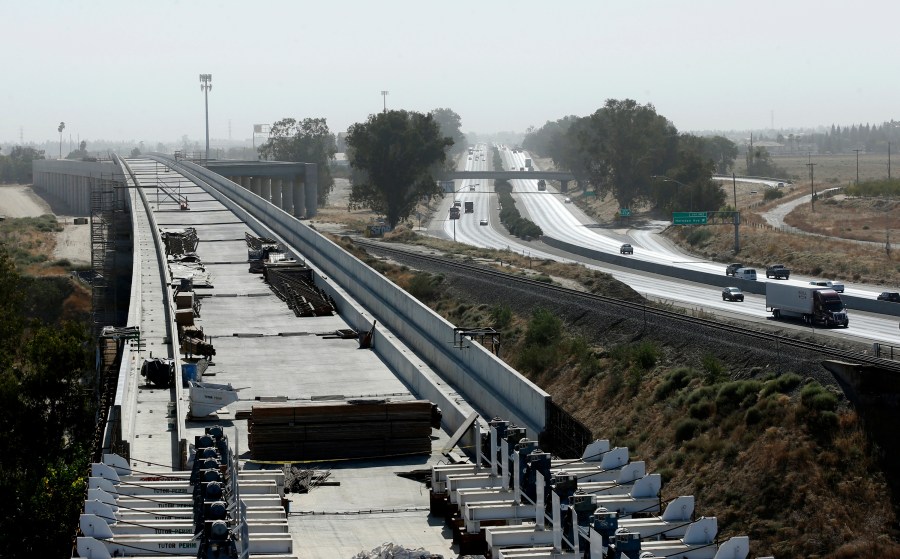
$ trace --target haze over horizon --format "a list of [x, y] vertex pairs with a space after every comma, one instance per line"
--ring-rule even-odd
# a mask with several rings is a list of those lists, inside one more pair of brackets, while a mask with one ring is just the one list
[[211, 138], [250, 139], [253, 123], [271, 123], [283, 118], [324, 117], [335, 134], [386, 106], [424, 112], [443, 106], [461, 115], [463, 132], [518, 131], [572, 114], [585, 116], [600, 108], [609, 97], [651, 103], [681, 131], [799, 128], [863, 123], [878, 124], [893, 118], [900, 77], [885, 64], [896, 47], [894, 23], [900, 15], [900, 3], [882, 2], [853, 7], [834, 1], [757, 2], [745, 3], [702, 0], [678, 3], [655, 0], [616, 3], [584, 0], [554, 3], [525, 0], [513, 4], [465, 1], [442, 5], [409, 1], [320, 3], [265, 0], [251, 4], [234, 0], [189, 2], [162, 0], [150, 4], [48, 0], [40, 4], [10, 3], [3, 7], [4, 88], [0, 94], [0, 142], [41, 142], [58, 140], [57, 125], [66, 122], [65, 133], [88, 140], [176, 141], [186, 134], [193, 142], [204, 137], [204, 105], [198, 74], [212, 74], [209, 108]]

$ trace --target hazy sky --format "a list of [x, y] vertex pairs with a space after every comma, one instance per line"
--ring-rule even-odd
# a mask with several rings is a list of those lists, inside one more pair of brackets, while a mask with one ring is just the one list
[[447, 106], [461, 115], [464, 132], [517, 131], [571, 114], [588, 115], [610, 98], [629, 98], [652, 104], [681, 130], [767, 128], [781, 128], [883, 121], [897, 117], [900, 72], [896, 64], [900, 1], [717, 0], [395, 1], [329, 0], [255, 1], [0, 0], [0, 141], [18, 141], [21, 127], [25, 142], [57, 139], [58, 122], [66, 121], [66, 138], [175, 142], [186, 134], [192, 141], [204, 139], [203, 100], [198, 74], [213, 74], [209, 103], [211, 137], [236, 140], [250, 137], [253, 123], [269, 123], [285, 117], [325, 117], [335, 133], [383, 108], [381, 90], [388, 90], [387, 107], [421, 111]]

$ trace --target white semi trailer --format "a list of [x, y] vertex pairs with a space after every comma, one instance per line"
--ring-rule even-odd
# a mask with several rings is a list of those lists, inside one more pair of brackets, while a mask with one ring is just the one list
[[832, 289], [812, 286], [800, 286], [774, 282], [766, 282], [766, 309], [771, 312], [776, 320], [785, 317], [801, 318], [804, 322], [812, 324], [820, 323], [830, 327], [838, 326], [849, 327], [849, 317], [840, 295]]

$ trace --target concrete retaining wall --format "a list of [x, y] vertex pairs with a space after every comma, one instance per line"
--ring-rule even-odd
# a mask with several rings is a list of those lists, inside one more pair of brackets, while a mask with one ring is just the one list
[[33, 186], [50, 204], [56, 214], [79, 216], [86, 216], [90, 214], [90, 197], [92, 186], [102, 179], [123, 181], [123, 174], [117, 165], [109, 161], [91, 162], [64, 160], [34, 160], [33, 165]]
[[[422, 397], [447, 402], [447, 388], [439, 386], [449, 382], [479, 413], [501, 416], [527, 428], [531, 437], [543, 431], [546, 421], [546, 403], [550, 396], [481, 346], [470, 341], [461, 349], [453, 348], [454, 326], [442, 318], [381, 275], [314, 230], [268, 202], [222, 177], [191, 163], [176, 164], [172, 159], [158, 159], [202, 180], [220, 192], [211, 193], [233, 209], [236, 201], [242, 211], [235, 210], [240, 215], [246, 213], [262, 222], [290, 245], [295, 247], [324, 273], [323, 278], [345, 289], [403, 342], [411, 347], [446, 380], [423, 378], [420, 368], [394, 361], [388, 361]], [[363, 317], [342, 307], [341, 312], [352, 324]], [[445, 422], [453, 430], [463, 417], [449, 417], [445, 413]], [[367, 329], [372, 322], [355, 323], [356, 329]], [[412, 356], [395, 356], [406, 362]], [[391, 355], [384, 354], [385, 360], [392, 359]]]

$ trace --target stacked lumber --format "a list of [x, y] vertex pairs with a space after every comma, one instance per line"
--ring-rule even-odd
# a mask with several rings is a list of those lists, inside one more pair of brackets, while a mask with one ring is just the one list
[[253, 458], [257, 460], [295, 461], [358, 458], [373, 458], [413, 454], [427, 454], [431, 452], [431, 428], [432, 404], [428, 401], [380, 401], [336, 402], [285, 405], [279, 404], [253, 406], [249, 422], [249, 447]]

